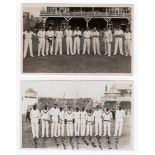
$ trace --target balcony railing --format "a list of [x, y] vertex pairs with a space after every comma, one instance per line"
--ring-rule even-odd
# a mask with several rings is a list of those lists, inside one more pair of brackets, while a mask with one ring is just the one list
[[131, 13], [129, 12], [53, 12], [41, 11], [40, 14], [40, 16], [56, 16], [60, 17], [58, 16], [74, 17], [130, 17], [131, 15]]
[[124, 101], [131, 101], [131, 96], [104, 96], [103, 100], [106, 101], [121, 101], [119, 102]]

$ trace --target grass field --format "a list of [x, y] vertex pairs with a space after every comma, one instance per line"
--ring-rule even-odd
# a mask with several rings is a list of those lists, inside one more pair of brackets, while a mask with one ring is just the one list
[[[26, 73], [131, 73], [131, 58], [130, 56], [126, 57], [118, 54], [119, 55], [109, 57], [105, 56], [104, 55], [104, 48], [102, 39], [100, 37], [100, 42], [101, 54], [103, 55], [93, 55], [92, 44], [91, 45], [91, 54], [89, 55], [81, 55], [67, 56], [66, 53], [66, 46], [64, 38], [63, 41], [63, 54], [61, 57], [60, 55], [54, 56], [37, 57], [37, 39], [33, 39], [33, 52], [35, 57], [33, 58], [29, 57], [29, 51], [28, 53], [28, 57], [26, 57], [23, 61], [23, 72]], [[81, 40], [81, 48], [79, 49], [82, 49], [83, 44], [83, 40]], [[113, 52], [113, 45], [112, 47], [112, 54]]]
[[[38, 140], [38, 144], [35, 146], [32, 136], [31, 127], [30, 123], [25, 121], [25, 115], [23, 115], [22, 118], [22, 148], [35, 148], [35, 147], [39, 148], [60, 149], [64, 149], [64, 148], [61, 137], [56, 138], [56, 139], [58, 146], [56, 144], [55, 139], [50, 137], [45, 139], [40, 137]], [[96, 137], [92, 137], [92, 141], [95, 145], [95, 148], [92, 144], [89, 139], [89, 137], [85, 137], [85, 139], [88, 144], [88, 146], [81, 137], [78, 138], [78, 142], [79, 144], [77, 146], [77, 142], [76, 137], [73, 137], [72, 140], [72, 144], [74, 145], [71, 145], [70, 141], [70, 137], [65, 137], [64, 142], [66, 149], [73, 149], [86, 150], [90, 149], [99, 150], [107, 150], [109, 149], [107, 144], [106, 143], [106, 137], [101, 137], [101, 147], [99, 147], [99, 145], [98, 141]], [[118, 150], [130, 150], [132, 149], [131, 132], [131, 118], [132, 117], [128, 116], [124, 118], [124, 121], [122, 135], [119, 139], [118, 148]], [[110, 147], [113, 149], [115, 149], [115, 138], [113, 137], [111, 137], [111, 143]], [[111, 129], [111, 133], [113, 136], [114, 132], [114, 121], [112, 121]], [[41, 124], [39, 130], [39, 134], [41, 137]], [[50, 132], [50, 126], [49, 128], [49, 134]], [[66, 129], [65, 131], [65, 136], [66, 134]], [[94, 132], [94, 127], [93, 130]]]

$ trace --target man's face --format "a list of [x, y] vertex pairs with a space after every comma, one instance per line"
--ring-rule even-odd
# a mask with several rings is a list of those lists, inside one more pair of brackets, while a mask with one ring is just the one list
[[96, 27], [94, 27], [94, 31], [96, 31]]
[[123, 108], [119, 107], [119, 111], [120, 110]]
[[49, 27], [50, 32], [52, 29], [52, 27]]
[[47, 106], [45, 106], [44, 109], [47, 110]]
[[79, 29], [79, 27], [76, 27], [77, 32]]
[[68, 29], [71, 30], [71, 26], [69, 26]]
[[129, 32], [129, 30], [130, 29], [126, 28], [126, 32]]
[[54, 108], [56, 108], [56, 104], [54, 104]]
[[77, 113], [79, 111], [77, 107], [76, 110]]
[[33, 109], [36, 110], [36, 105], [35, 106], [34, 104]]
[[108, 27], [106, 27], [106, 31], [108, 31]]

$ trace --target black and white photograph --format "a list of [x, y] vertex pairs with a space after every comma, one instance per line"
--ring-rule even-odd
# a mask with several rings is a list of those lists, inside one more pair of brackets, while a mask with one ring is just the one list
[[28, 148], [31, 149], [47, 149], [70, 150], [98, 150], [107, 151], [122, 150], [126, 151], [133, 150], [133, 101], [133, 96], [132, 92], [133, 88], [133, 81], [47, 81], [38, 80], [36, 81], [31, 80], [29, 81], [21, 81], [20, 87], [21, 131], [21, 148], [24, 149]]
[[90, 74], [94, 73], [105, 74], [113, 74], [132, 75], [133, 43], [133, 5], [122, 4], [118, 5], [111, 4], [107, 5], [101, 4], [103, 5], [65, 4], [50, 4], [42, 3], [38, 4], [32, 3], [24, 3], [22, 6], [22, 13], [21, 11], [22, 19], [22, 46], [21, 50], [22, 56], [21, 61], [21, 72], [24, 73], [63, 73], [85, 73]]

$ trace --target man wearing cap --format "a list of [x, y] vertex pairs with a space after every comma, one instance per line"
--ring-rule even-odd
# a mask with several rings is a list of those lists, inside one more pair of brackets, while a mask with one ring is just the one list
[[49, 137], [49, 128], [50, 114], [48, 108], [47, 110], [47, 105], [45, 105], [43, 109], [42, 111], [41, 109], [41, 115], [42, 129], [42, 137], [44, 137], [45, 133], [45, 129], [46, 131], [46, 137]]
[[80, 136], [80, 118], [81, 114], [80, 113], [79, 108], [76, 108], [76, 109], [74, 113], [75, 125], [74, 123], [75, 136]]
[[94, 111], [95, 125], [95, 136], [100, 136], [101, 138], [102, 132], [102, 110], [99, 109], [99, 106], [97, 106], [95, 111]]
[[38, 109], [37, 110], [37, 105], [35, 104], [34, 106], [33, 104], [33, 108], [30, 113], [31, 125], [33, 138], [39, 138], [39, 125], [38, 125], [40, 122], [40, 113]]
[[116, 109], [115, 120], [115, 131], [114, 136], [118, 136], [116, 135], [121, 136], [122, 132], [123, 122], [123, 118], [125, 115], [124, 109], [123, 111], [120, 105], [117, 111]]
[[114, 33], [115, 43], [114, 50], [114, 54], [112, 55], [116, 55], [117, 54], [118, 46], [119, 48], [120, 54], [123, 55], [124, 55], [123, 52], [123, 47], [122, 40], [124, 33], [123, 35], [123, 31], [122, 31], [120, 26], [119, 26]]
[[73, 136], [73, 111], [71, 110], [71, 106], [68, 106], [68, 110], [67, 108], [65, 116], [66, 121], [67, 135], [68, 136]]
[[48, 31], [46, 33], [46, 55], [48, 55], [49, 54], [49, 50], [50, 51], [50, 55], [53, 55], [53, 51], [54, 39], [55, 36], [53, 35], [55, 35], [53, 29], [52, 31], [52, 27], [50, 26]]
[[27, 56], [28, 46], [30, 50], [30, 56], [33, 57], [35, 56], [33, 56], [32, 43], [32, 37], [37, 35], [31, 31], [29, 27], [28, 30], [24, 32], [23, 31], [24, 39], [24, 58]]
[[91, 30], [90, 32], [88, 27], [87, 27], [83, 34], [84, 41], [83, 46], [83, 53], [81, 54], [85, 54], [85, 53], [87, 49], [87, 53], [90, 54], [90, 42], [91, 34]]
[[63, 32], [62, 32], [60, 27], [57, 28], [59, 29], [55, 31], [55, 38], [56, 36], [55, 45], [55, 55], [57, 55], [58, 54], [58, 50], [60, 55], [62, 55], [62, 44]]
[[107, 26], [106, 29], [105, 29], [103, 38], [104, 42], [105, 52], [104, 56], [105, 55], [111, 56], [111, 50], [112, 36], [112, 32], [111, 31]]
[[94, 121], [94, 115], [92, 110], [90, 109], [89, 109], [86, 116], [86, 136], [92, 136], [93, 127]]
[[58, 135], [58, 127], [59, 113], [59, 108], [58, 110], [57, 105], [58, 104], [54, 103], [54, 107], [50, 109], [51, 123], [51, 137], [54, 137], [52, 136], [57, 137]]
[[64, 34], [66, 38], [66, 46], [67, 50], [66, 48], [67, 52], [67, 55], [71, 55], [69, 54], [73, 55], [72, 42], [73, 31], [71, 30], [71, 26], [68, 26], [68, 29], [66, 29]]
[[[45, 50], [45, 40], [46, 32], [44, 26], [40, 31], [39, 30], [37, 34], [39, 42], [38, 45], [38, 56], [40, 56], [40, 53], [43, 55], [41, 56], [45, 56], [45, 52], [44, 54]], [[41, 51], [42, 51], [43, 52], [41, 52]]]
[[73, 32], [74, 40], [74, 54], [76, 54], [76, 51], [79, 56], [80, 54], [80, 44], [81, 30], [80, 32], [79, 27], [76, 27], [75, 31]]
[[97, 27], [94, 27], [92, 33], [91, 34], [93, 46], [93, 49], [94, 55], [99, 54], [97, 55], [101, 55], [100, 50], [99, 37], [99, 33], [96, 28]]
[[83, 106], [81, 113], [81, 119], [80, 123], [81, 129], [81, 136], [85, 136], [86, 128], [86, 116], [87, 114]]
[[111, 136], [111, 130], [110, 132], [111, 128], [111, 122], [112, 114], [109, 107], [107, 107], [105, 111], [103, 112], [104, 124], [103, 122], [104, 126], [104, 135], [102, 136], [106, 136], [107, 132], [106, 133], [108, 127], [108, 136]]
[[129, 33], [129, 28], [126, 28], [126, 30], [124, 34], [124, 41], [125, 51], [126, 55], [124, 56], [129, 56], [127, 55], [131, 56], [131, 47], [132, 35], [130, 31]]
[[65, 113], [62, 107], [60, 107], [59, 117], [59, 121], [58, 132], [58, 136], [64, 136], [64, 125], [65, 117]]

